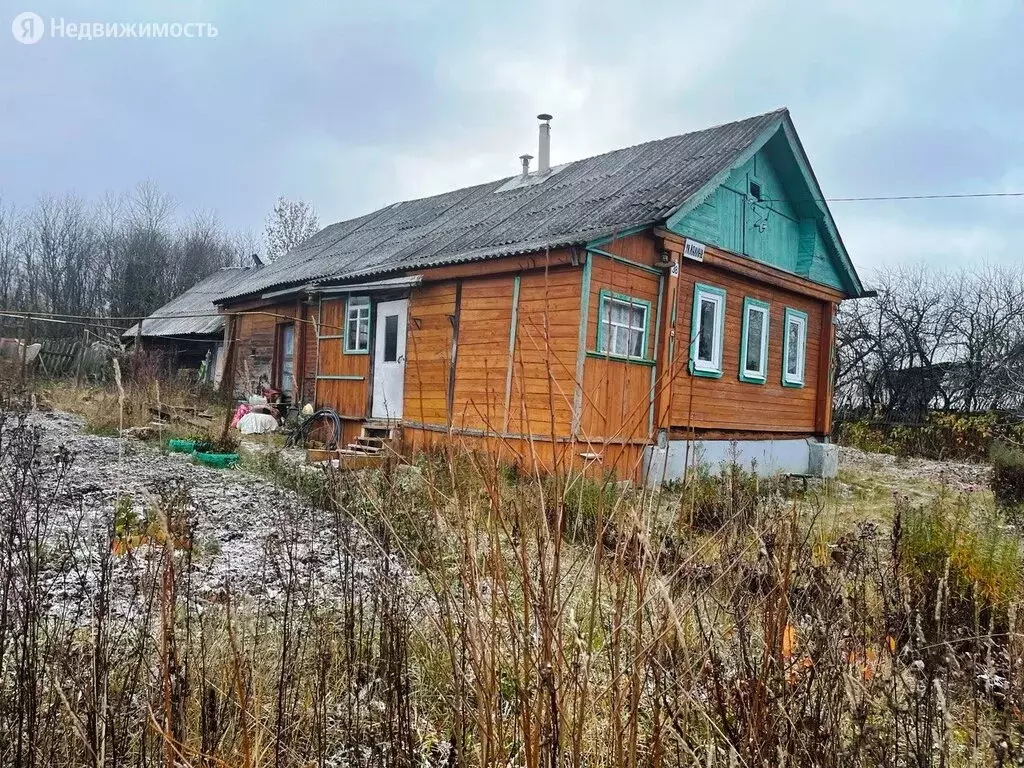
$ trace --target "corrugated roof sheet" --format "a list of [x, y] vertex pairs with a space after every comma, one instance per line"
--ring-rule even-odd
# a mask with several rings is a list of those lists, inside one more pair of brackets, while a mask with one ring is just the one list
[[[141, 336], [146, 337], [156, 337], [204, 335], [223, 333], [224, 317], [217, 315], [218, 309], [213, 302], [217, 297], [233, 289], [239, 282], [258, 270], [239, 267], [228, 267], [217, 271], [157, 310], [148, 318], [142, 321]], [[135, 337], [138, 328], [137, 324], [123, 334], [124, 339]]]
[[648, 142], [568, 164], [543, 183], [499, 191], [511, 177], [431, 197], [392, 205], [355, 219], [330, 225], [270, 265], [250, 273], [222, 293], [221, 301], [315, 280], [351, 278], [490, 258], [577, 244], [632, 227], [658, 222], [736, 160], [765, 130], [787, 113], [783, 109], [751, 118], [679, 136]]

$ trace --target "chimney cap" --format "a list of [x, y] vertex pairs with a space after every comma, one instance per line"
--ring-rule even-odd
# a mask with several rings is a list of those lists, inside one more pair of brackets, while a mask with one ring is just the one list
[[554, 118], [553, 117], [552, 115], [546, 113], [542, 113], [537, 115], [538, 120], [549, 121]]
[[533, 156], [529, 154], [523, 154], [519, 156], [520, 161], [521, 160], [529, 160], [533, 159]]

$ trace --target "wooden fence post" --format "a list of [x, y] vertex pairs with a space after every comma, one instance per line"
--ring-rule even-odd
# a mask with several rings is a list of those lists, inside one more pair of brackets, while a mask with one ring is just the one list
[[222, 384], [225, 388], [229, 405], [225, 417], [220, 441], [225, 442], [230, 427], [234, 409], [235, 353], [237, 348], [238, 320], [238, 315], [233, 314], [228, 316], [227, 321], [230, 331], [226, 334], [228, 347], [225, 351], [226, 368]]
[[31, 344], [32, 333], [31, 322], [31, 314], [29, 311], [25, 316], [23, 331], [20, 366], [20, 380], [23, 385], [26, 380], [27, 372], [27, 362], [28, 348]]

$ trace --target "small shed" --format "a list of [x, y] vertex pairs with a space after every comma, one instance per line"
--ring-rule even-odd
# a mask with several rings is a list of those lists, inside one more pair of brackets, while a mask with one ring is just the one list
[[205, 380], [215, 385], [219, 380], [221, 367], [220, 354], [223, 345], [224, 317], [212, 301], [234, 287], [250, 269], [243, 267], [225, 267], [205, 278], [190, 289], [158, 309], [141, 322], [141, 329], [138, 322], [122, 334], [122, 338], [129, 344], [141, 344], [143, 350], [161, 353], [171, 374], [186, 370], [195, 370]]

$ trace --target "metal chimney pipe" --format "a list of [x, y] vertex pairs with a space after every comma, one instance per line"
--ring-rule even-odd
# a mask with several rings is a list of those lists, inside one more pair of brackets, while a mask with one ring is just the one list
[[529, 174], [529, 169], [530, 161], [534, 157], [528, 154], [524, 154], [519, 157], [522, 163], [522, 178], [524, 179], [528, 178]]
[[539, 120], [543, 121], [539, 127], [538, 174], [547, 174], [550, 170], [550, 122], [552, 115], [544, 113], [537, 115]]

